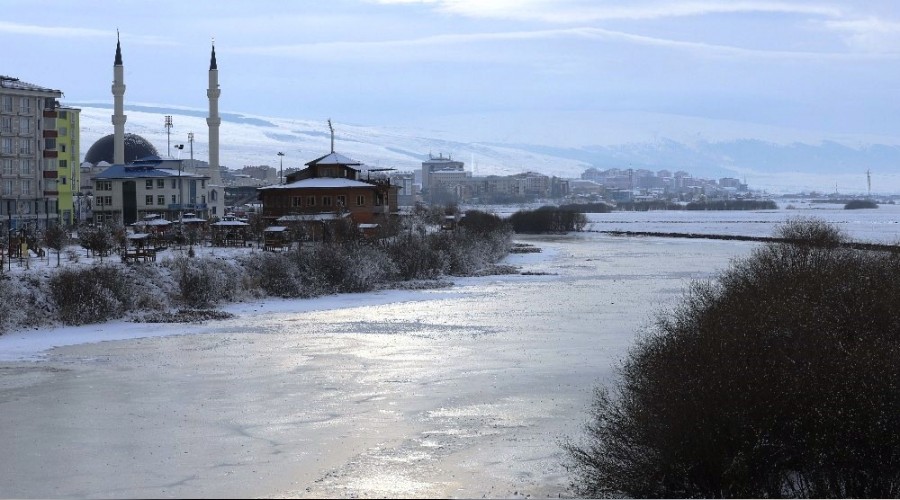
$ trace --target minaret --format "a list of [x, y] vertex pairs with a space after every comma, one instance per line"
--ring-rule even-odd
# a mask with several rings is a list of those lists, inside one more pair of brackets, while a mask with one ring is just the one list
[[124, 113], [124, 95], [125, 91], [124, 76], [124, 71], [119, 38], [117, 30], [117, 44], [114, 65], [114, 80], [112, 86], [112, 93], [114, 97], [114, 113], [112, 116], [112, 123], [114, 126], [114, 164], [125, 164], [124, 151], [124, 127], [127, 117]]
[[215, 51], [214, 42], [213, 40], [209, 72], [209, 87], [207, 91], [207, 95], [209, 100], [209, 114], [207, 121], [209, 132], [209, 163], [211, 182], [215, 184], [221, 184], [221, 177], [219, 161], [219, 127], [221, 123], [221, 119], [218, 112], [218, 101], [221, 92], [219, 88], [218, 79], [218, 72]]

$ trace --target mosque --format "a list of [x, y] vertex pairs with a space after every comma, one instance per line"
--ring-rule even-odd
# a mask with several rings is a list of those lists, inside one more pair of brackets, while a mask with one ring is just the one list
[[85, 175], [82, 184], [94, 194], [93, 214], [95, 222], [118, 220], [126, 224], [131, 224], [143, 218], [160, 217], [173, 222], [189, 213], [198, 218], [220, 217], [224, 216], [224, 188], [222, 184], [219, 161], [219, 128], [221, 121], [218, 111], [218, 100], [221, 93], [218, 82], [218, 71], [214, 43], [211, 50], [207, 95], [209, 102], [208, 124], [209, 159], [207, 167], [186, 168], [181, 159], [161, 158], [156, 149], [148, 140], [136, 134], [125, 133], [124, 95], [125, 91], [124, 70], [120, 40], [117, 39], [112, 90], [114, 101], [114, 112], [111, 119], [115, 132], [96, 141], [86, 153], [83, 174], [93, 171], [94, 175]]

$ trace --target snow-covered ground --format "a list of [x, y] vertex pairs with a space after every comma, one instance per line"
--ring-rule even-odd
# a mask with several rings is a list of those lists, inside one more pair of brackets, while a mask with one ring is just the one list
[[[705, 279], [758, 246], [751, 242], [618, 237], [597, 233], [519, 238], [544, 249], [540, 254], [512, 254], [508, 260], [530, 274], [458, 279], [452, 288], [340, 295], [308, 300], [269, 300], [227, 306], [235, 318], [201, 324], [145, 325], [119, 322], [0, 336], [0, 408], [5, 423], [0, 428], [0, 491], [7, 497], [360, 497], [548, 497], [568, 494], [560, 440], [580, 433], [594, 385], [608, 379], [638, 333], [660, 312], [674, 305], [691, 279]], [[748, 228], [761, 214], [716, 213], [697, 220], [667, 224], [672, 232], [733, 225]], [[655, 212], [605, 222], [606, 213], [590, 217], [595, 224], [630, 224], [629, 230], [643, 231], [683, 213]], [[851, 235], [880, 217], [889, 225], [889, 210], [848, 214], [860, 220], [843, 225]]]

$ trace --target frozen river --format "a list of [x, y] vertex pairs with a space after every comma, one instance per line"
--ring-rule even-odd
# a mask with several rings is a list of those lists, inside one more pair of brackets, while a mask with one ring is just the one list
[[35, 336], [86, 335], [93, 338], [145, 337], [55, 348], [36, 361], [0, 362], [0, 443], [0, 494], [4, 497], [334, 497], [454, 497], [565, 496], [569, 489], [559, 442], [567, 436], [578, 437], [595, 384], [608, 379], [640, 330], [657, 312], [674, 305], [691, 279], [708, 277], [758, 245], [747, 242], [613, 237], [595, 232], [567, 236], [519, 238], [542, 248], [544, 253], [511, 256], [510, 261], [535, 274], [461, 279], [452, 288], [415, 292], [380, 292], [301, 301], [271, 301], [231, 306], [235, 319], [198, 325], [134, 325], [122, 323], [0, 337], [0, 351], [33, 346]]

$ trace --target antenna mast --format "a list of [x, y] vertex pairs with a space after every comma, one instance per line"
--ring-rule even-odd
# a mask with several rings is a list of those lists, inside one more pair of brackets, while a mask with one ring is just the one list
[[869, 169], [867, 169], [867, 176], [868, 192], [868, 196], [871, 197], [871, 170]]
[[334, 129], [331, 122], [330, 118], [327, 120], [331, 135], [331, 153], [334, 153]]

